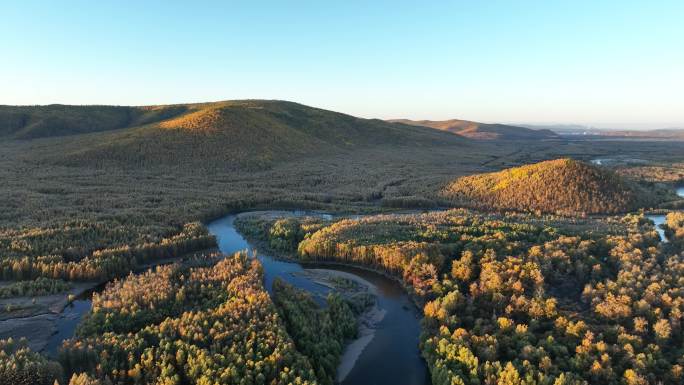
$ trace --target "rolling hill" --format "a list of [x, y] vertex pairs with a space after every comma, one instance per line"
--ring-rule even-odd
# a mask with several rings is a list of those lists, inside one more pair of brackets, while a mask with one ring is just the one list
[[5, 140], [69, 136], [61, 140], [63, 151], [47, 160], [58, 164], [73, 165], [100, 165], [113, 164], [129, 166], [200, 164], [229, 168], [243, 167], [252, 168], [268, 167], [273, 162], [343, 150], [383, 146], [425, 146], [459, 144], [465, 140], [454, 135], [422, 127], [387, 122], [375, 119], [361, 119], [352, 116], [285, 101], [243, 100], [210, 103], [143, 107], [85, 106], [4, 107], [0, 122]]
[[611, 171], [574, 160], [565, 158], [502, 170], [498, 172], [472, 175], [460, 178], [448, 184], [441, 192], [442, 196], [454, 202], [476, 208], [568, 214], [622, 213], [645, 207], [653, 207], [668, 197], [666, 190], [655, 189], [651, 192], [644, 187], [623, 178]]
[[29, 139], [97, 132], [137, 126], [157, 122], [180, 114], [186, 110], [186, 106], [161, 106], [139, 107], [111, 106], [88, 106], [60, 105], [56, 104], [43, 106], [0, 106], [0, 137], [16, 139]]
[[389, 120], [393, 122], [411, 125], [428, 127], [457, 134], [471, 139], [482, 140], [526, 140], [557, 139], [559, 135], [550, 130], [544, 129], [537, 130], [528, 128], [501, 124], [489, 124], [456, 119], [441, 121], [422, 120], [418, 121], [405, 119]]

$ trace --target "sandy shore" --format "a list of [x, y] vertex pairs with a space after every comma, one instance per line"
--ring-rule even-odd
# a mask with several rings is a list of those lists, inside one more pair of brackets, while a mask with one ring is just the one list
[[[98, 282], [80, 282], [73, 283], [71, 289], [64, 293], [42, 296], [30, 297], [32, 296], [15, 297], [0, 299], [0, 321], [15, 319], [24, 319], [45, 314], [57, 314], [62, 312], [69, 302], [69, 296], [77, 297], [81, 295], [85, 292], [97, 286]], [[7, 311], [8, 306], [15, 308], [11, 311]]]
[[[23, 337], [27, 339], [28, 346], [34, 351], [39, 351], [43, 350], [50, 338], [57, 331], [56, 323], [62, 312], [69, 302], [69, 295], [76, 297], [96, 286], [97, 282], [75, 283], [67, 293], [53, 295], [33, 297], [16, 297], [0, 300], [0, 305], [3, 309], [0, 313], [0, 339], [12, 338], [17, 340]], [[4, 308], [10, 304], [18, 309], [8, 313]]]
[[28, 346], [34, 351], [42, 351], [47, 344], [50, 338], [56, 331], [56, 322], [60, 315], [56, 314], [43, 314], [24, 318], [16, 318], [0, 321], [0, 339], [7, 339], [11, 337], [16, 340], [23, 337], [27, 339]]
[[[385, 317], [386, 311], [379, 308], [376, 303], [358, 317], [358, 322], [359, 326], [358, 331], [358, 337], [347, 345], [341, 357], [337, 370], [336, 382], [342, 382], [353, 368], [366, 346], [373, 340], [377, 326]], [[341, 271], [326, 269], [305, 269], [308, 277], [313, 281], [317, 283], [334, 289], [334, 285], [329, 284], [327, 281], [330, 277], [339, 277], [351, 280], [365, 287], [370, 294], [377, 296], [378, 292], [377, 288], [371, 283], [353, 274]]]
[[336, 382], [342, 382], [351, 371], [356, 363], [361, 354], [368, 344], [372, 341], [375, 336], [375, 330], [378, 324], [384, 319], [386, 311], [375, 305], [359, 317], [359, 325], [358, 338], [347, 345], [342, 355], [337, 371]]
[[338, 277], [351, 280], [366, 288], [370, 294], [378, 296], [378, 290], [373, 284], [358, 276], [347, 272], [321, 268], [305, 268], [304, 271], [309, 278], [320, 284], [334, 288], [334, 286], [324, 282], [331, 277]]

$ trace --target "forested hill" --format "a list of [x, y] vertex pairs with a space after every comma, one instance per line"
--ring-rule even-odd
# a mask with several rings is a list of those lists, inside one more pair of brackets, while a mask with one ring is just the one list
[[200, 162], [227, 167], [246, 165], [260, 167], [274, 162], [307, 155], [326, 154], [332, 151], [380, 146], [424, 146], [461, 144], [464, 139], [452, 134], [426, 128], [387, 122], [375, 119], [365, 119], [285, 101], [244, 100], [209, 103], [151, 107], [63, 106], [27, 107], [2, 107], [0, 115], [0, 138], [33, 138], [72, 135], [59, 143], [65, 147], [51, 161], [68, 165], [105, 164], [142, 165], [192, 163]]
[[28, 139], [79, 134], [97, 132], [144, 125], [167, 119], [180, 114], [187, 110], [187, 106], [161, 106], [139, 107], [117, 106], [83, 106], [54, 104], [42, 106], [0, 106], [0, 137], [19, 139]]
[[618, 213], [631, 211], [644, 207], [652, 207], [668, 198], [668, 191], [655, 187], [647, 188], [627, 180], [608, 170], [571, 159], [557, 159], [491, 173], [473, 175], [460, 178], [448, 184], [442, 192], [443, 196], [455, 202], [473, 207], [492, 209], [527, 211], [539, 211], [549, 213], [574, 214]]
[[427, 127], [449, 132], [469, 138], [479, 140], [528, 140], [551, 139], [559, 138], [559, 135], [550, 130], [544, 129], [537, 130], [528, 128], [501, 124], [488, 124], [465, 120], [460, 120], [456, 119], [440, 121], [422, 120], [418, 121], [405, 119], [389, 120], [392, 122]]

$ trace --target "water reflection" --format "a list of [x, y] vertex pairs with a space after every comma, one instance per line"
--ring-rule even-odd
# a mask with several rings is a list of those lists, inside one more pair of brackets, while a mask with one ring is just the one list
[[93, 292], [89, 292], [86, 298], [74, 300], [73, 302], [66, 306], [55, 323], [56, 329], [56, 333], [52, 335], [45, 346], [44, 351], [49, 357], [56, 357], [60, 346], [61, 346], [63, 341], [72, 337], [82, 317], [90, 311], [92, 303], [90, 299]]

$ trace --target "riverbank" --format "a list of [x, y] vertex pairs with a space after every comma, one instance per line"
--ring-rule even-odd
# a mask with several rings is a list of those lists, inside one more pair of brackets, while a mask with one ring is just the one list
[[[384, 319], [386, 311], [378, 307], [377, 300], [378, 290], [376, 286], [364, 279], [353, 274], [341, 271], [318, 268], [313, 269], [305, 269], [301, 272], [295, 274], [299, 276], [305, 277], [315, 283], [325, 287], [349, 299], [361, 293], [365, 292], [373, 296], [373, 304], [357, 317], [358, 336], [355, 340], [349, 341], [343, 352], [338, 365], [336, 381], [341, 383], [351, 371], [360, 356], [368, 344], [373, 340], [379, 323]], [[363, 289], [351, 288], [340, 280], [346, 280], [351, 281]]]
[[375, 305], [360, 316], [358, 320], [358, 337], [347, 345], [341, 357], [337, 370], [336, 381], [341, 383], [349, 375], [365, 348], [369, 345], [376, 335], [376, 330], [379, 324], [385, 317], [386, 311], [379, 308]]
[[[412, 289], [402, 279], [383, 270], [372, 266], [342, 262], [335, 260], [318, 260], [308, 261], [299, 259], [296, 254], [273, 250], [266, 241], [252, 237], [244, 237], [249, 243], [252, 249], [265, 251], [272, 259], [283, 262], [300, 264], [305, 268], [309, 266], [322, 265], [348, 267], [366, 271], [381, 275], [399, 284], [410, 298], [416, 307], [420, 310], [424, 304], [423, 300], [415, 295]], [[330, 214], [316, 211], [297, 211], [291, 212], [275, 210], [264, 210], [266, 211], [244, 212], [233, 215], [235, 219], [252, 216], [260, 217], [268, 219], [274, 219], [306, 216], [309, 214], [329, 220], [336, 218]], [[386, 213], [388, 215], [397, 214], [397, 215], [414, 213], [414, 211], [405, 211]], [[360, 216], [357, 215], [353, 216], [338, 216], [339, 220], [350, 218], [357, 218]]]
[[275, 279], [282, 279], [298, 288], [309, 292], [319, 299], [331, 289], [330, 285], [318, 279], [310, 279], [303, 275], [310, 275], [312, 270], [325, 271], [335, 271], [336, 276], [364, 280], [372, 284], [377, 290], [377, 300], [375, 306], [363, 312], [359, 317], [359, 336], [345, 347], [336, 374], [337, 381], [342, 385], [350, 385], [360, 383], [406, 383], [408, 378], [413, 384], [430, 384], [430, 378], [428, 369], [419, 349], [420, 321], [422, 313], [416, 303], [400, 280], [381, 271], [356, 265], [319, 261], [304, 262], [270, 249], [265, 241], [252, 238], [248, 240], [234, 226], [235, 219], [256, 215], [266, 215], [270, 218], [312, 216], [334, 219], [339, 217], [319, 212], [305, 211], [289, 211], [268, 210], [259, 212], [245, 212], [221, 218], [207, 224], [210, 232], [216, 236], [220, 251], [229, 254], [243, 249], [254, 253], [257, 249], [261, 251], [255, 254], [262, 264], [264, 275], [264, 286], [268, 289]]
[[35, 351], [43, 351], [51, 338], [57, 331], [57, 321], [62, 317], [62, 313], [69, 304], [73, 298], [79, 297], [98, 286], [100, 282], [85, 282], [83, 283], [74, 283], [71, 289], [65, 293], [44, 296], [30, 297], [14, 297], [0, 300], [0, 305], [4, 309], [15, 307], [17, 309], [1, 312], [0, 317], [0, 339], [14, 338], [21, 337], [26, 338], [28, 346]]
[[23, 318], [27, 318], [39, 315], [53, 313], [61, 313], [68, 304], [71, 299], [78, 297], [100, 284], [99, 282], [80, 282], [71, 284], [71, 288], [67, 291], [62, 293], [40, 296], [23, 296], [6, 298], [0, 299], [0, 307], [3, 311], [0, 315], [0, 321]]
[[[415, 300], [409, 297], [400, 279], [371, 268], [357, 265], [322, 261], [315, 266], [311, 264], [302, 265], [300, 261], [289, 258], [273, 258], [259, 253], [258, 257], [264, 267], [264, 286], [277, 277], [290, 276], [296, 285], [306, 291], [321, 293], [334, 289], [334, 284], [325, 285], [322, 275], [352, 280], [366, 288], [368, 293], [377, 295], [377, 301], [370, 307], [359, 307], [363, 311], [357, 318], [359, 336], [346, 346], [341, 357], [337, 378], [343, 385], [357, 383], [360, 378], [369, 378], [377, 375], [377, 365], [398, 365], [402, 367], [391, 373], [383, 371], [390, 378], [399, 380], [413, 374], [428, 381], [427, 368], [418, 351], [418, 337], [420, 330], [420, 310], [410, 306]], [[54, 296], [45, 296], [42, 310], [33, 309], [22, 313], [13, 313], [0, 323], [0, 338], [25, 336], [34, 351], [45, 352], [54, 357], [57, 353], [64, 339], [71, 338], [83, 315], [87, 314], [91, 306], [89, 293], [104, 286], [105, 282], [90, 282], [74, 286], [70, 292]], [[254, 250], [254, 246], [235, 230], [232, 223], [235, 216], [229, 216], [216, 222], [216, 226], [208, 225], [216, 237], [219, 251], [228, 254], [242, 250]], [[309, 215], [332, 219], [331, 215], [319, 212], [301, 211], [290, 212], [268, 211], [269, 216], [294, 216]], [[189, 256], [179, 258], [158, 260], [137, 267], [134, 272], [143, 271], [151, 267], [180, 261]], [[318, 278], [295, 277], [295, 272], [304, 272], [308, 274], [317, 274]], [[23, 298], [22, 302], [33, 304], [33, 298]], [[344, 281], [336, 284], [345, 286]], [[382, 322], [391, 319], [392, 323]]]

